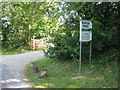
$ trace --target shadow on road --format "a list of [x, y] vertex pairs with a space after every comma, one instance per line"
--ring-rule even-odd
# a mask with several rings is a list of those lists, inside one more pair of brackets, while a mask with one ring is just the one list
[[6, 67], [7, 66], [3, 65], [2, 70], [2, 81], [0, 81], [2, 84], [2, 88], [16, 88], [14, 87], [19, 88], [25, 87], [23, 88], [27, 87], [31, 87], [27, 85], [28, 84], [22, 83], [26, 81], [15, 78], [15, 76], [16, 76], [14, 72], [10, 72]]

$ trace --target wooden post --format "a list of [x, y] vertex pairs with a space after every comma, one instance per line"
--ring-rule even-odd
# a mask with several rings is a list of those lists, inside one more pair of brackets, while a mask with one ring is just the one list
[[31, 25], [29, 23], [29, 38], [28, 36], [29, 45], [30, 47], [31, 35]]
[[33, 38], [33, 52], [35, 49], [35, 40]]

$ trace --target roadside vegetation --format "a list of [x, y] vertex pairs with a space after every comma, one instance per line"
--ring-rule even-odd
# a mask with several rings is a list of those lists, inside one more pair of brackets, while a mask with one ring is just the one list
[[[105, 64], [101, 63], [92, 62], [92, 68], [90, 72], [89, 69], [89, 64], [84, 62], [82, 65], [81, 77], [77, 76], [79, 75], [79, 66], [77, 62], [69, 61], [69, 60], [67, 61], [55, 59], [45, 58], [47, 59], [45, 59], [34, 61], [35, 65], [37, 65], [39, 69], [39, 72], [35, 74], [32, 70], [29, 63], [28, 65], [27, 65], [25, 70], [25, 74], [28, 78], [30, 82], [34, 82], [34, 88], [117, 88], [118, 86], [118, 72], [117, 61], [113, 61]], [[40, 70], [43, 70], [41, 69], [46, 69], [47, 71], [47, 76], [42, 79], [39, 79]], [[75, 79], [76, 78], [78, 79]]]
[[16, 49], [14, 48], [4, 48], [3, 46], [2, 51], [0, 54], [1, 55], [11, 55], [20, 54], [33, 51], [33, 50], [26, 46], [27, 47], [21, 47]]

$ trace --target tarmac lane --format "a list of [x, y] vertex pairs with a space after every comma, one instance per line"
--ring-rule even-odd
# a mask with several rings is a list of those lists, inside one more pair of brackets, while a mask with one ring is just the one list
[[31, 87], [31, 83], [29, 83], [27, 78], [25, 77], [23, 73], [26, 65], [27, 64], [35, 60], [41, 59], [45, 58], [44, 53], [41, 51], [32, 51], [34, 52], [23, 53], [25, 54], [10, 55], [0, 55], [0, 58], [2, 58], [2, 63], [1, 68], [3, 69], [0, 69], [2, 78], [1, 77], [0, 82], [2, 85], [1, 84], [0, 89], [3, 88], [29, 88]]

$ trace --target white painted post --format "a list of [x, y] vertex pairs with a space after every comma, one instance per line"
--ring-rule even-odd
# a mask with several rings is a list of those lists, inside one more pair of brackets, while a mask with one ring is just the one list
[[92, 47], [92, 40], [90, 40], [90, 54], [89, 65], [89, 72], [91, 69], [91, 59]]
[[79, 63], [79, 77], [81, 73], [81, 48], [82, 36], [82, 21], [81, 20], [83, 19], [80, 19], [80, 50]]
[[35, 40], [33, 38], [33, 52], [35, 49]]
[[[92, 30], [89, 32], [91, 33], [90, 36], [91, 34], [90, 39], [90, 53], [89, 66], [89, 72], [91, 69], [91, 61], [92, 49]], [[92, 23], [91, 26], [92, 28]]]

